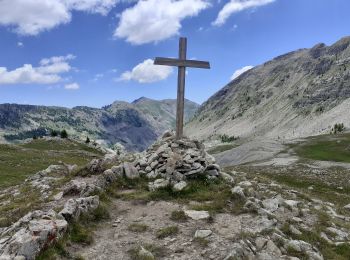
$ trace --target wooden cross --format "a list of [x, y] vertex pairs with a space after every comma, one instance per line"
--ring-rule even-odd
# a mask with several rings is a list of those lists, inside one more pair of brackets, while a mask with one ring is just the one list
[[210, 69], [210, 65], [209, 62], [192, 60], [186, 60], [187, 46], [187, 38], [181, 37], [179, 41], [179, 59], [165, 58], [156, 57], [154, 61], [154, 65], [159, 65], [174, 66], [178, 67], [178, 79], [177, 102], [176, 125], [176, 139], [181, 139], [183, 136], [184, 107], [185, 99], [184, 100], [185, 91], [185, 81], [186, 67]]

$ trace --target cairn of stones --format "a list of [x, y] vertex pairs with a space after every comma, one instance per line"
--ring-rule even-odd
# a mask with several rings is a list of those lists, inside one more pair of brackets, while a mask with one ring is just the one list
[[211, 179], [219, 178], [220, 174], [220, 167], [215, 162], [215, 158], [207, 153], [204, 146], [201, 142], [187, 138], [176, 140], [174, 133], [169, 131], [167, 132], [148, 149], [142, 157], [134, 162], [134, 166], [135, 168], [141, 176], [145, 176], [150, 179], [156, 179], [156, 181], [150, 183], [149, 186], [150, 190], [154, 190], [158, 188], [170, 185], [176, 190], [181, 190], [185, 188], [188, 180], [203, 177]]

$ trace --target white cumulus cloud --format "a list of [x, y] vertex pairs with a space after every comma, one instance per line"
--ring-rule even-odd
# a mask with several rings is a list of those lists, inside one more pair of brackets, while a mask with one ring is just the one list
[[68, 61], [76, 58], [72, 55], [68, 55], [66, 56], [53, 57], [48, 59], [44, 59], [40, 61], [40, 66], [34, 67], [30, 64], [26, 64], [21, 67], [15, 69], [10, 71], [5, 67], [0, 67], [0, 85], [5, 84], [51, 84], [56, 83], [62, 80], [61, 74], [68, 72], [72, 69]]
[[73, 83], [69, 84], [66, 84], [64, 88], [68, 90], [78, 90], [80, 87], [81, 86], [77, 83]]
[[36, 35], [44, 31], [52, 29], [61, 24], [65, 24], [71, 21], [73, 11], [82, 11], [90, 13], [97, 13], [105, 15], [116, 5], [119, 0], [41, 0], [43, 1], [35, 0], [0, 0], [0, 25], [9, 26], [14, 29], [15, 32], [21, 35]]
[[128, 81], [132, 80], [136, 81], [140, 83], [151, 83], [163, 80], [169, 77], [173, 70], [173, 68], [171, 67], [166, 66], [154, 65], [154, 61], [150, 59], [148, 59], [134, 67], [131, 71], [127, 71], [123, 73], [122, 74], [118, 80], [119, 81]]
[[114, 33], [115, 37], [123, 38], [130, 43], [138, 45], [153, 42], [157, 42], [168, 38], [178, 34], [181, 27], [181, 21], [186, 18], [198, 15], [203, 10], [209, 7], [210, 3], [205, 0], [140, 0], [134, 6], [123, 11], [121, 14], [119, 23]]
[[231, 0], [226, 4], [224, 6], [219, 13], [216, 19], [213, 23], [213, 25], [219, 26], [223, 25], [226, 21], [232, 14], [237, 13], [246, 9], [257, 7], [269, 4], [277, 0]]
[[230, 79], [233, 80], [235, 79], [245, 72], [253, 68], [255, 66], [249, 66], [251, 65], [247, 66], [246, 66], [239, 69], [234, 72]]

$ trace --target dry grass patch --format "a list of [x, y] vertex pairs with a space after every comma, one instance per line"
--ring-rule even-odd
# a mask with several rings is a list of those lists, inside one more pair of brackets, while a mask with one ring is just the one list
[[140, 233], [147, 231], [148, 227], [146, 224], [140, 223], [133, 223], [128, 226], [128, 230], [133, 232]]
[[176, 226], [168, 226], [170, 227], [165, 227], [158, 230], [156, 234], [156, 237], [159, 239], [163, 239], [163, 238], [171, 236], [177, 234], [179, 232], [179, 228]]

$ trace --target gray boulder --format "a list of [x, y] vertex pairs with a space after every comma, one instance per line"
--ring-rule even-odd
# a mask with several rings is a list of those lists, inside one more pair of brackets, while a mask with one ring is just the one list
[[164, 188], [170, 185], [170, 184], [169, 180], [164, 179], [160, 178], [162, 179], [158, 179], [153, 182], [150, 182], [148, 186], [150, 191], [154, 191], [161, 188]]
[[140, 176], [138, 171], [134, 166], [133, 164], [125, 162], [123, 165], [124, 169], [125, 177], [131, 179], [139, 178]]

